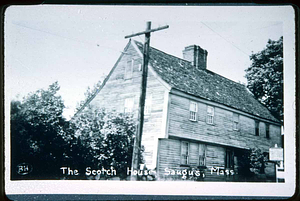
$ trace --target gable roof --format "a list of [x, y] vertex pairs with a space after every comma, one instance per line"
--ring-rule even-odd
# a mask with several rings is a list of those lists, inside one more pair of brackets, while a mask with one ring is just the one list
[[109, 73], [105, 78], [102, 83], [98, 90], [94, 91], [96, 92], [90, 96], [81, 107], [77, 110], [72, 118], [76, 117], [77, 115], [77, 114], [81, 113], [84, 109], [96, 96], [102, 89], [105, 85], [106, 83], [109, 79], [112, 74], [117, 66], [117, 65], [127, 50], [130, 45], [131, 41], [131, 39], [127, 44], [124, 49], [121, 53], [122, 53], [118, 59]]
[[[149, 64], [162, 79], [172, 87], [185, 93], [228, 106], [229, 107], [237, 109], [247, 113], [279, 123], [280, 121], [275, 118], [266, 107], [256, 100], [252, 94], [247, 89], [244, 85], [233, 81], [206, 69], [202, 70], [196, 68], [189, 62], [180, 58], [170, 55], [152, 47], [150, 47], [149, 54]], [[143, 44], [134, 40], [134, 42], [142, 53], [143, 51]]]

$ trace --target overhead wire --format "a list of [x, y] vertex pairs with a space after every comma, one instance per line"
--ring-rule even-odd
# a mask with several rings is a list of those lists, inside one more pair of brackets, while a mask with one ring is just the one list
[[206, 24], [204, 22], [200, 22], [213, 32], [219, 36], [227, 42], [233, 46], [241, 52], [246, 55], [249, 56], [249, 54], [244, 51], [237, 46], [235, 44], [228, 40], [220, 34], [214, 30]]
[[[246, 31], [239, 32], [235, 32], [235, 33], [242, 34], [249, 33], [255, 30], [258, 30], [267, 28], [281, 24], [283, 23], [281, 22], [280, 22], [266, 26], [254, 28], [250, 30]], [[229, 38], [233, 36], [234, 36], [234, 34], [230, 34], [225, 38]]]
[[97, 43], [95, 43], [79, 40], [71, 38], [57, 34], [42, 30], [34, 28], [20, 24], [16, 23], [11, 23], [13, 24], [20, 27], [36, 31], [48, 34], [54, 36], [69, 40], [75, 41], [76, 42], [88, 44], [94, 46], [101, 48], [107, 48], [121, 53], [125, 53], [124, 52], [108, 46], [101, 45]]

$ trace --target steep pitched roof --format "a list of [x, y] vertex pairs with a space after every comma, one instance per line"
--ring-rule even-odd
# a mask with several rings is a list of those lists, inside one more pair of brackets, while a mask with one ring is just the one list
[[[279, 122], [270, 112], [267, 108], [257, 101], [244, 85], [235, 82], [208, 70], [200, 70], [196, 68], [189, 62], [180, 58], [170, 55], [152, 47], [150, 47], [150, 53], [149, 63], [160, 77], [172, 87], [183, 92], [225, 105], [254, 115], [260, 117], [276, 122]], [[143, 52], [143, 46], [140, 42], [134, 41], [141, 52]]]

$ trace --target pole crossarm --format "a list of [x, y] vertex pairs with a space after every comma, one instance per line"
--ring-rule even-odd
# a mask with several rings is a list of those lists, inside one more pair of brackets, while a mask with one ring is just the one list
[[140, 32], [125, 36], [125, 40], [127, 38], [130, 38], [136, 36], [145, 34], [161, 30], [169, 28], [169, 25], [164, 26], [160, 27], [159, 27], [155, 29], [152, 29]]

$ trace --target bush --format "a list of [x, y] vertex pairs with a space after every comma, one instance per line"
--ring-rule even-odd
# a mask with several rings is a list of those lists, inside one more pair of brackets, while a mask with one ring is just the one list
[[[82, 169], [86, 167], [87, 165], [100, 168], [101, 167], [108, 169], [112, 167], [116, 170], [119, 176], [123, 179], [127, 176], [127, 168], [131, 168], [132, 156], [136, 126], [131, 115], [113, 112], [108, 112], [104, 109], [96, 109], [89, 107], [73, 119], [71, 123], [73, 127], [74, 131], [70, 136], [66, 137], [75, 140], [69, 153], [70, 160]], [[74, 161], [81, 161], [80, 164]], [[140, 161], [142, 161], [141, 157]]]

